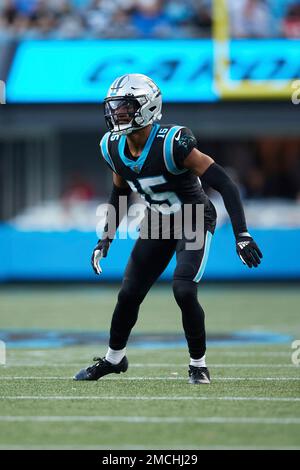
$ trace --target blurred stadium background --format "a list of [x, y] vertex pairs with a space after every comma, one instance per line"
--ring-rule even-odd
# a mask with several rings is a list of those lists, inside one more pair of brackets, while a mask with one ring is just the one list
[[[12, 396], [2, 409], [12, 422], [0, 419], [1, 447], [48, 446], [172, 447], [295, 447], [299, 446], [298, 369], [291, 365], [291, 340], [299, 338], [300, 218], [300, 0], [84, 0], [0, 0], [0, 78], [6, 85], [6, 104], [0, 105], [0, 337], [8, 345], [7, 364], [2, 370], [1, 398]], [[109, 85], [116, 76], [133, 72], [146, 73], [159, 84], [163, 97], [163, 122], [183, 124], [191, 128], [198, 139], [199, 148], [225, 167], [238, 184], [244, 201], [249, 227], [264, 252], [263, 264], [256, 270], [247, 270], [236, 257], [231, 227], [221, 199], [207, 188], [218, 210], [218, 225], [200, 294], [207, 311], [208, 331], [211, 336], [210, 355], [217, 388], [204, 393], [223, 397], [234, 395], [281, 398], [288, 403], [255, 403], [216, 405], [201, 403], [200, 417], [222, 416], [220, 423], [211, 426], [208, 433], [200, 424], [162, 424], [163, 432], [158, 432], [154, 424], [108, 424], [105, 436], [99, 436], [97, 424], [88, 420], [71, 432], [66, 421], [59, 431], [53, 423], [41, 430], [25, 415], [95, 415], [95, 404], [85, 403], [83, 396], [101, 393], [83, 386], [71, 393], [69, 383], [59, 380], [71, 376], [95, 351], [95, 338], [80, 340], [85, 347], [57, 335], [67, 331], [103, 332], [103, 346], [106, 341], [111, 312], [134, 239], [115, 240], [100, 280], [94, 276], [88, 260], [96, 240], [97, 206], [106, 201], [111, 187], [111, 174], [100, 157], [98, 145], [105, 130], [102, 102]], [[181, 331], [180, 320], [168, 286], [155, 287], [147, 300], [135, 334], [153, 334], [147, 341], [150, 348], [156, 334], [174, 335], [167, 349], [139, 350], [133, 343], [133, 376], [154, 376], [149, 390], [146, 380], [124, 382], [123, 393], [129, 395], [199, 395], [181, 383], [170, 388], [166, 376], [171, 380], [177, 373], [167, 363], [180, 367], [185, 351], [177, 336]], [[61, 401], [58, 408], [29, 396], [82, 394], [83, 403], [69, 402], [67, 409]], [[194, 404], [187, 401], [179, 407], [159, 402], [162, 417], [195, 415]], [[97, 415], [124, 414], [122, 402], [97, 402]], [[137, 412], [129, 400], [125, 415], [158, 416], [157, 408], [143, 403]], [[120, 394], [117, 383], [103, 381], [102, 394]], [[235, 427], [226, 428], [226, 415], [244, 419]], [[262, 422], [249, 427], [246, 419], [259, 415]], [[172, 262], [163, 275], [164, 280], [172, 279]], [[13, 400], [13, 394], [28, 397], [27, 403]], [[17, 428], [13, 418], [16, 414], [25, 419]], [[64, 348], [51, 351], [52, 368], [48, 361], [48, 347]], [[278, 420], [278, 425], [265, 422], [271, 416]], [[259, 382], [246, 382], [254, 374]], [[162, 348], [166, 336], [155, 345]], [[231, 335], [225, 348], [225, 335]], [[76, 286], [65, 285], [76, 280]], [[35, 388], [34, 377], [40, 385]]]

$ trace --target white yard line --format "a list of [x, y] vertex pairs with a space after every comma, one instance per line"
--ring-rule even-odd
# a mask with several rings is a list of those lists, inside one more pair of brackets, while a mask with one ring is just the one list
[[[247, 364], [241, 363], [230, 363], [232, 364], [224, 363], [209, 363], [209, 368], [281, 368], [285, 367], [290, 368], [297, 368], [294, 364], [289, 363], [283, 364], [272, 364], [250, 363], [252, 364], [246, 363]], [[138, 368], [143, 367], [183, 367], [188, 368], [188, 363], [183, 364], [165, 363], [147, 363], [149, 364], [141, 363], [134, 363], [129, 366]]]
[[0, 444], [0, 450], [105, 450], [109, 451], [114, 450], [169, 450], [300, 450], [300, 447], [292, 446], [280, 446], [282, 445], [274, 446], [250, 446], [246, 444], [237, 446], [227, 446], [223, 444], [207, 445], [208, 446], [186, 445], [162, 444], [160, 446], [149, 444], [145, 446], [137, 444], [129, 444], [112, 445], [100, 445], [72, 444], [68, 445], [54, 444], [50, 445], [34, 444], [26, 445], [28, 444], [13, 444], [15, 445], [7, 444]]
[[[240, 357], [253, 357], [251, 356], [258, 357], [290, 357], [290, 351], [266, 351], [262, 352], [252, 351], [247, 351], [243, 349], [242, 351], [237, 350], [233, 351], [232, 350], [224, 351], [219, 351], [216, 349], [212, 350], [210, 349], [206, 355], [211, 356], [215, 355], [221, 357], [219, 356]], [[289, 349], [289, 347], [286, 348]]]
[[94, 445], [76, 444], [64, 445], [58, 444], [46, 445], [38, 444], [36, 445], [32, 444], [28, 445], [24, 444], [7, 445], [3, 444], [0, 445], [0, 450], [105, 450], [109, 451], [114, 450], [167, 450], [222, 450], [300, 450], [300, 447], [292, 446], [257, 446], [241, 445], [237, 446], [215, 445], [200, 446], [194, 445], [175, 445], [166, 443], [168, 444], [161, 444], [160, 446], [149, 444], [146, 446], [136, 444], [104, 445]]
[[287, 417], [281, 418], [267, 417], [263, 418], [259, 417], [220, 417], [216, 416], [208, 417], [165, 417], [131, 416], [49, 416], [0, 416], [0, 422], [26, 422], [45, 423], [68, 422], [110, 422], [140, 424], [195, 424], [257, 424], [280, 425], [300, 425], [300, 417]]
[[[213, 377], [212, 381], [300, 381], [300, 377]], [[116, 381], [129, 380], [137, 380], [152, 381], [159, 380], [186, 381], [189, 379], [186, 377], [177, 376], [171, 377], [165, 377], [131, 376], [119, 377], [106, 377], [100, 380]], [[73, 384], [78, 383], [77, 381], [73, 381], [72, 377], [50, 376], [0, 376], [0, 380], [65, 380], [72, 380]]]
[[97, 395], [85, 396], [41, 396], [31, 395], [27, 396], [23, 395], [19, 396], [3, 396], [0, 396], [0, 400], [43, 400], [41, 401], [64, 400], [112, 400], [116, 401], [121, 400], [138, 401], [136, 400], [147, 401], [195, 401], [199, 400], [220, 401], [259, 401], [282, 402], [300, 402], [300, 397], [259, 397], [223, 396], [225, 397], [219, 396], [101, 396]]
[[[67, 351], [66, 349], [59, 352], [52, 350], [37, 351], [29, 350], [23, 350], [20, 354], [20, 350], [9, 349], [8, 353], [14, 360], [23, 362], [27, 360], [31, 361], [35, 359], [40, 362], [49, 357], [51, 352], [51, 358], [61, 363], [65, 360], [77, 361], [81, 362], [84, 360], [88, 360], [93, 356], [98, 354], [91, 351], [85, 351], [81, 353], [75, 353]], [[261, 352], [254, 350], [249, 351], [239, 348], [232, 350], [226, 348], [226, 351], [218, 348], [210, 348], [207, 354], [208, 357], [217, 357], [219, 358], [225, 356], [238, 358], [239, 357], [290, 357], [291, 353], [290, 348], [288, 344], [285, 351], [261, 351]], [[188, 353], [184, 348], [177, 350], [172, 350], [164, 349], [163, 351], [168, 354], [172, 354], [172, 357], [188, 357]], [[144, 356], [149, 357], [149, 352], [150, 351], [130, 349], [127, 353], [133, 358], [140, 358]], [[151, 350], [150, 355], [155, 355], [158, 351]], [[97, 355], [101, 356], [101, 352]]]
[[[19, 362], [15, 364], [13, 363], [8, 363], [3, 367], [3, 371], [8, 368], [29, 367], [53, 367], [57, 368], [78, 367], [84, 367], [88, 364], [82, 362], [72, 363], [57, 363], [45, 362], [25, 363]], [[294, 364], [289, 363], [283, 364], [264, 364], [258, 363], [246, 364], [240, 363], [230, 364], [222, 363], [216, 364], [212, 363], [208, 365], [211, 368], [297, 368]], [[130, 368], [141, 368], [148, 367], [157, 368], [162, 367], [175, 368], [179, 367], [186, 368], [188, 367], [188, 363], [183, 364], [169, 363], [130, 363]]]

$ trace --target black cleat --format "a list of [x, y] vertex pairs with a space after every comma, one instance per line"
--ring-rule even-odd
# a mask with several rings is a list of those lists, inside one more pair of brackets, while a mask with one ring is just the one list
[[128, 368], [128, 360], [125, 355], [119, 363], [115, 365], [111, 363], [104, 358], [95, 357], [93, 360], [97, 362], [90, 366], [85, 369], [81, 369], [73, 378], [74, 380], [79, 381], [87, 380], [90, 381], [95, 381], [106, 375], [111, 373], [115, 373], [119, 374], [122, 372], [126, 372]]
[[210, 375], [208, 369], [205, 367], [197, 367], [189, 365], [189, 383], [192, 384], [210, 384]]

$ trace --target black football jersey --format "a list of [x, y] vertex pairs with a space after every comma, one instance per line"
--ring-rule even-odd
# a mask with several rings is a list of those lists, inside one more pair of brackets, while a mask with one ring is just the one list
[[101, 152], [110, 169], [125, 179], [133, 191], [137, 191], [142, 197], [150, 208], [165, 214], [171, 214], [177, 211], [184, 204], [208, 204], [209, 200], [202, 188], [200, 179], [189, 170], [183, 167], [184, 160], [198, 143], [189, 129], [183, 126], [154, 123], [142, 153], [138, 158], [131, 156], [125, 135], [120, 136], [107, 132], [103, 137], [100, 143]]

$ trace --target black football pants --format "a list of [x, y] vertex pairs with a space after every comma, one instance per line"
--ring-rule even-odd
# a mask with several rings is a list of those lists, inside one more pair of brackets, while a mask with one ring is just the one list
[[173, 239], [166, 240], [162, 239], [138, 239], [131, 254], [125, 273], [121, 289], [118, 296], [118, 300], [112, 317], [109, 346], [115, 350], [123, 349], [126, 345], [131, 331], [137, 321], [139, 308], [146, 295], [153, 284], [164, 271], [175, 252], [177, 261], [173, 279], [173, 293], [178, 305], [181, 310], [183, 327], [189, 350], [190, 356], [194, 359], [199, 359], [204, 355], [206, 350], [205, 317], [203, 309], [197, 300], [197, 284], [202, 277], [207, 259], [212, 235], [206, 228], [203, 243], [199, 244], [199, 248], [195, 250], [187, 250], [186, 239], [179, 240]]

